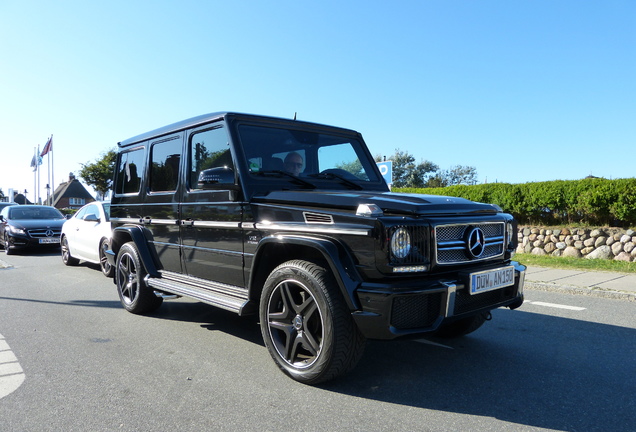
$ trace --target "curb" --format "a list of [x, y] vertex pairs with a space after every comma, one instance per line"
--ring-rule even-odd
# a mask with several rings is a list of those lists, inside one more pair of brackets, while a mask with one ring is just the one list
[[609, 290], [598, 288], [583, 287], [570, 285], [564, 285], [547, 282], [534, 282], [526, 280], [524, 284], [524, 289], [543, 291], [561, 292], [570, 294], [591, 296], [605, 298], [624, 300], [636, 302], [636, 293], [623, 291]]

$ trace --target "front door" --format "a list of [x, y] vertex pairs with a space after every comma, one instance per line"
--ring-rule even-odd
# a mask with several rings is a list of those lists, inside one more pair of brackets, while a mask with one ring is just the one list
[[183, 196], [181, 212], [181, 225], [182, 247], [184, 271], [191, 276], [237, 286], [244, 287], [243, 268], [243, 247], [241, 226], [242, 216], [242, 205], [237, 195], [235, 170], [227, 132], [221, 121], [189, 132], [187, 148], [186, 185]]

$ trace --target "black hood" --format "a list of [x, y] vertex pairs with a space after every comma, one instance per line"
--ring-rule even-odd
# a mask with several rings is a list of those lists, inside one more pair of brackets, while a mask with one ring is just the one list
[[409, 215], [480, 214], [493, 214], [501, 212], [500, 208], [493, 205], [473, 202], [462, 198], [432, 195], [396, 193], [391, 192], [357, 191], [273, 191], [264, 196], [254, 198], [255, 203], [272, 203], [292, 205], [307, 205], [316, 207], [349, 210], [355, 211], [360, 204], [374, 204], [381, 208], [386, 215], [395, 214]]
[[61, 228], [64, 223], [67, 219], [38, 219], [34, 220], [30, 219], [13, 219], [8, 222], [8, 224], [21, 229], [27, 229], [25, 230], [36, 229]]

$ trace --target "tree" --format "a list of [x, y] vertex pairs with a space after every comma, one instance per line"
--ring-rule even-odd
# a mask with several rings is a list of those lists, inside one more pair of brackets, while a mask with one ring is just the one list
[[469, 166], [456, 165], [447, 170], [442, 171], [440, 174], [440, 181], [443, 185], [441, 187], [457, 185], [475, 185], [477, 182], [477, 172], [475, 167]]
[[102, 197], [111, 189], [114, 175], [116, 158], [117, 152], [113, 149], [101, 154], [103, 155], [93, 163], [88, 162], [84, 164], [81, 164], [82, 168], [79, 172], [79, 176], [89, 185], [93, 187]]
[[[428, 182], [439, 169], [438, 165], [426, 160], [422, 161], [418, 164], [415, 163], [415, 157], [406, 151], [396, 149], [394, 155], [387, 158], [393, 162], [392, 168], [393, 174], [393, 186], [398, 188], [403, 187], [423, 187], [427, 186]], [[379, 162], [383, 160], [381, 156], [374, 157]]]

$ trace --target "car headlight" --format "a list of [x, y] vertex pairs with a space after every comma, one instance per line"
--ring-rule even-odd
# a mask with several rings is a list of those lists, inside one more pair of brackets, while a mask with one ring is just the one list
[[515, 225], [512, 223], [507, 223], [506, 226], [506, 232], [507, 248], [509, 249], [513, 249], [515, 244], [515, 237], [514, 237], [516, 234], [515, 229]]
[[24, 230], [20, 228], [13, 226], [9, 225], [9, 229], [12, 233], [17, 234], [22, 234], [22, 235], [26, 234]]
[[391, 252], [395, 257], [399, 259], [403, 259], [407, 257], [411, 250], [412, 246], [411, 241], [411, 237], [407, 229], [403, 227], [399, 227], [393, 234], [391, 238], [390, 244]]

